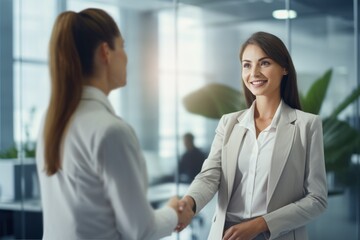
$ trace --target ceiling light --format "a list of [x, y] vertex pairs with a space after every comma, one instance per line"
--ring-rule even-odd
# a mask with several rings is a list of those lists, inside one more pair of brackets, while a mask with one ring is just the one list
[[278, 9], [280, 10], [277, 10], [273, 11], [272, 16], [276, 19], [293, 19], [297, 17], [297, 15], [296, 11], [292, 10]]

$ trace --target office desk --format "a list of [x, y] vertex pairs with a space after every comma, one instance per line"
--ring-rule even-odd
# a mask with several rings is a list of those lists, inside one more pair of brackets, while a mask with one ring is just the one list
[[12, 235], [16, 239], [42, 239], [42, 212], [41, 203], [39, 199], [29, 199], [22, 201], [4, 202], [0, 202], [0, 237], [5, 236]]

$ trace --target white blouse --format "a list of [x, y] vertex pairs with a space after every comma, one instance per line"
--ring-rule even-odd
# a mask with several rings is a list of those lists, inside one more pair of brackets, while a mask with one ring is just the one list
[[146, 198], [147, 184], [147, 178], [145, 162], [136, 135], [130, 126], [124, 121], [116, 116], [112, 107], [105, 94], [97, 88], [91, 87], [85, 87], [81, 101], [73, 116], [63, 141], [62, 162], [62, 169], [50, 178], [44, 173], [44, 150], [42, 132], [39, 136], [37, 151], [37, 160], [38, 172], [40, 180], [44, 227], [43, 239], [126, 239], [141, 240], [157, 239], [171, 234], [177, 223], [177, 214], [171, 207], [165, 207], [154, 211]]
[[255, 100], [242, 120], [238, 125], [247, 129], [246, 133], [241, 146], [238, 157], [238, 161], [234, 184], [233, 192], [230, 201], [227, 212], [226, 220], [232, 222], [238, 222], [243, 219], [246, 219], [263, 215], [267, 213], [266, 208], [266, 197], [271, 158], [273, 151], [275, 141], [276, 131], [278, 120], [281, 113], [282, 100], [277, 109], [270, 125], [263, 130], [256, 139], [256, 134], [254, 118], [254, 110]]

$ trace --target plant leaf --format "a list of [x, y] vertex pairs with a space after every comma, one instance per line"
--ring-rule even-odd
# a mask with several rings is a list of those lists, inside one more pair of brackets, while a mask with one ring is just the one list
[[330, 118], [334, 118], [338, 116], [338, 114], [342, 112], [345, 109], [352, 103], [359, 98], [360, 94], [360, 87], [356, 89], [349, 95], [349, 96], [345, 98], [345, 100], [336, 107], [330, 116]]
[[14, 144], [14, 146], [11, 147], [1, 152], [0, 153], [0, 159], [4, 159], [17, 158], [18, 154], [18, 150], [17, 149]]
[[200, 115], [205, 117], [219, 119], [224, 114], [241, 110], [246, 108], [245, 100], [241, 92], [228, 86], [221, 84], [215, 83], [211, 83], [187, 95], [183, 99], [183, 103], [185, 107], [189, 112]]
[[319, 78], [312, 84], [308, 92], [304, 98], [302, 98], [302, 109], [306, 112], [312, 113], [315, 114], [319, 114], [321, 107], [327, 92], [332, 73], [332, 69], [329, 69]]
[[346, 122], [333, 118], [328, 118], [323, 121], [324, 148], [326, 165], [327, 170], [334, 170], [338, 171], [347, 167], [348, 167], [351, 155], [356, 152], [358, 147], [360, 143], [360, 132], [351, 126]]

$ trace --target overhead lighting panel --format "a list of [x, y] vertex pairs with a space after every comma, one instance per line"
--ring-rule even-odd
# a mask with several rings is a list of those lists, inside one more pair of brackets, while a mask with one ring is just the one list
[[273, 11], [272, 16], [276, 19], [282, 19], [280, 20], [287, 19], [293, 19], [297, 17], [297, 12], [293, 10], [280, 9], [278, 10]]

